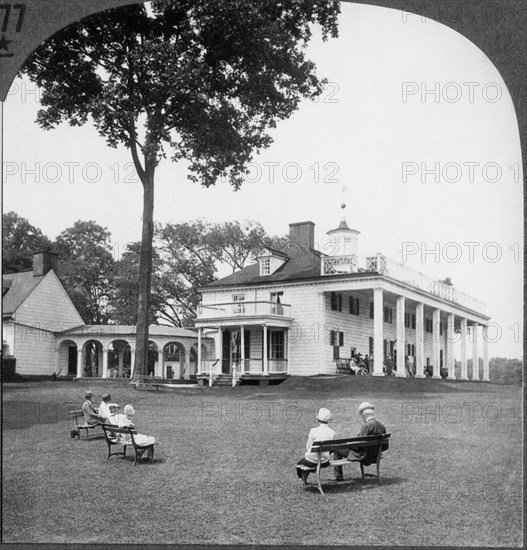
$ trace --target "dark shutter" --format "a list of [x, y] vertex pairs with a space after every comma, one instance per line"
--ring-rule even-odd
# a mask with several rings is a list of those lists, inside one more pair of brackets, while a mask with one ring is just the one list
[[344, 334], [343, 332], [339, 332], [339, 341], [338, 345], [341, 346], [345, 345], [344, 344]]
[[244, 335], [244, 354], [246, 359], [250, 358], [250, 343], [251, 331], [249, 330], [245, 330]]

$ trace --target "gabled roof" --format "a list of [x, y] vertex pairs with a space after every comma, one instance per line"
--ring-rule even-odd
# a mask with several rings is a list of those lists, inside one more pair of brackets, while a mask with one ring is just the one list
[[[288, 259], [288, 255], [285, 252], [281, 251], [278, 250], [271, 247], [265, 246], [264, 249], [271, 253], [273, 255], [284, 259]], [[261, 254], [258, 256], [260, 257], [263, 255]]]
[[321, 257], [324, 255], [317, 251], [296, 244], [287, 249], [287, 258], [286, 262], [270, 275], [260, 275], [259, 265], [255, 264], [241, 270], [225, 277], [206, 286], [201, 290], [206, 290], [219, 287], [234, 286], [241, 286], [251, 284], [260, 283], [265, 284], [275, 282], [283, 282], [291, 280], [306, 279], [310, 279], [321, 276]]
[[34, 277], [32, 270], [22, 272], [2, 275], [2, 282], [3, 292], [7, 289], [2, 299], [2, 312], [3, 316], [9, 316], [15, 313], [20, 306], [44, 278], [46, 275]]

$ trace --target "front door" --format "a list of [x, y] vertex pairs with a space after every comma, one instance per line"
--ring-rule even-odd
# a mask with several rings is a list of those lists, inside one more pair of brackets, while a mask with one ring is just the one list
[[222, 335], [222, 373], [227, 374], [231, 373], [230, 372], [231, 348], [231, 330], [223, 330]]

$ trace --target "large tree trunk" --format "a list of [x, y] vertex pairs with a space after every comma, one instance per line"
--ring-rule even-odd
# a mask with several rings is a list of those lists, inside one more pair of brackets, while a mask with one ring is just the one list
[[136, 347], [134, 377], [147, 374], [147, 357], [149, 337], [150, 297], [152, 272], [153, 238], [154, 229], [153, 222], [154, 196], [154, 167], [146, 165], [144, 175], [141, 179], [143, 186], [143, 203], [142, 236], [140, 260], [139, 279], [138, 311], [136, 333]]

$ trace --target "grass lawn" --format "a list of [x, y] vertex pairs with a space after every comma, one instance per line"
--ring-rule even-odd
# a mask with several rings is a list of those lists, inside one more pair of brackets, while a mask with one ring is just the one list
[[[470, 382], [341, 376], [337, 377], [291, 378], [277, 387], [189, 388], [161, 391], [138, 391], [125, 382], [49, 382], [3, 385], [3, 542], [46, 543], [312, 544], [363, 545], [521, 546], [522, 542], [522, 388]], [[330, 408], [334, 415], [331, 425], [339, 436], [356, 435], [361, 427], [355, 409], [365, 399], [377, 406], [377, 416], [392, 434], [390, 448], [381, 466], [384, 486], [372, 479], [361, 481], [358, 463], [344, 468], [345, 482], [333, 483], [333, 469], [323, 470], [325, 499], [315, 489], [315, 476], [310, 476], [311, 487], [304, 492], [293, 465], [303, 454], [309, 429], [316, 424], [315, 413], [322, 405]], [[107, 461], [105, 440], [79, 441], [70, 438], [69, 409], [80, 408], [86, 388], [94, 389], [96, 401], [109, 389], [115, 402], [135, 405], [138, 432], [157, 437], [156, 460], [151, 464], [114, 457]]]

